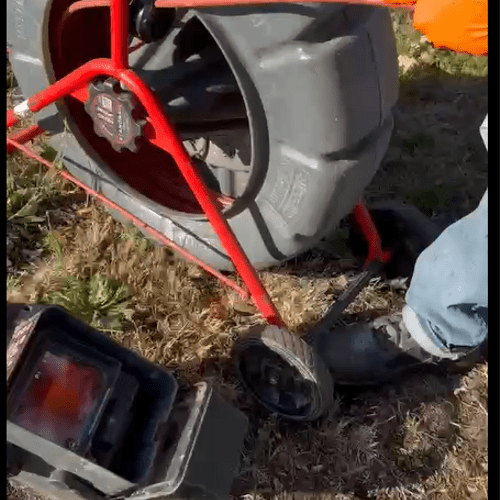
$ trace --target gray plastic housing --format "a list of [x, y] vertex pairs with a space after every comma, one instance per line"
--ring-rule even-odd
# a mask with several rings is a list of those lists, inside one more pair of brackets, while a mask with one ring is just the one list
[[[386, 9], [336, 4], [277, 4], [272, 6], [241, 8], [210, 8], [194, 11], [217, 42], [235, 74], [246, 104], [251, 129], [252, 177], [243, 209], [227, 218], [251, 262], [258, 268], [263, 268], [306, 251], [335, 229], [339, 221], [351, 211], [375, 173], [386, 150], [392, 130], [392, 108], [398, 97], [398, 73], [396, 48], [390, 17]], [[62, 151], [66, 166], [75, 176], [197, 256], [220, 269], [234, 269], [230, 260], [204, 216], [187, 216], [155, 203], [129, 186], [106, 166], [98, 163], [89, 146], [70, 119], [69, 127], [76, 136], [63, 137], [61, 123], [53, 106], [39, 114], [41, 125], [55, 133], [51, 144]], [[50, 84], [51, 66], [46, 29], [50, 8], [50, 0], [8, 0], [8, 42], [11, 48], [10, 60], [24, 95], [28, 97]], [[58, 109], [64, 115], [64, 105]]]
[[37, 493], [51, 497], [84, 500], [104, 500], [117, 495], [121, 498], [133, 500], [146, 500], [168, 496], [187, 499], [225, 500], [228, 496], [237, 470], [241, 451], [248, 424], [247, 418], [239, 411], [224, 401], [207, 382], [196, 385], [194, 400], [187, 411], [187, 421], [182, 427], [181, 435], [173, 449], [174, 455], [166, 468], [160, 461], [155, 480], [146, 485], [138, 485], [130, 482], [102, 467], [83, 459], [77, 455], [35, 435], [7, 420], [7, 441], [30, 453], [31, 462], [11, 481], [33, 488]]
[[[239, 410], [222, 399], [208, 382], [201, 382], [193, 387], [179, 387], [173, 374], [114, 342], [106, 335], [85, 325], [59, 307], [49, 306], [13, 307], [7, 304], [7, 358], [8, 362], [7, 381], [7, 470], [13, 482], [33, 488], [39, 494], [57, 498], [87, 499], [130, 498], [137, 500], [176, 495], [185, 498], [215, 500], [227, 498], [237, 469], [248, 425], [247, 417]], [[96, 366], [89, 357], [83, 359], [83, 353], [92, 348], [120, 366], [121, 372], [128, 375], [128, 392], [116, 400], [116, 384], [103, 384], [109, 396], [92, 437], [92, 447], [83, 451], [70, 448], [46, 437], [15, 419], [15, 409], [22, 402], [37, 365], [36, 361], [45, 352], [46, 340], [54, 331], [59, 339], [77, 341], [87, 349], [78, 351], [76, 358], [80, 361]], [[126, 422], [126, 428], [115, 448], [110, 466], [102, 463], [101, 454], [96, 454], [101, 443], [108, 443], [108, 429], [120, 427], [117, 419]], [[115, 410], [126, 397], [133, 399], [133, 403], [118, 414]], [[135, 393], [130, 382], [136, 381]]]

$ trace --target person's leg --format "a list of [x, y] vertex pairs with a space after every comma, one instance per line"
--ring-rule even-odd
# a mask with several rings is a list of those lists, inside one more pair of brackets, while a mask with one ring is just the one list
[[411, 335], [421, 347], [432, 354], [442, 357], [458, 357], [461, 351], [476, 347], [486, 338], [488, 331], [488, 194], [487, 191], [476, 210], [449, 227], [419, 256], [406, 298], [407, 305], [403, 311], [403, 319]]
[[[479, 353], [488, 333], [488, 262], [488, 191], [486, 191], [477, 209], [467, 216], [448, 227], [418, 258], [406, 299], [407, 303], [402, 312], [379, 318], [369, 323], [351, 325], [315, 338], [315, 345], [340, 384], [366, 384], [390, 381], [398, 373], [423, 363], [435, 363], [444, 360], [469, 360]], [[488, 121], [487, 116], [480, 130], [487, 149], [487, 127]]]
[[[488, 331], [488, 191], [486, 191], [477, 209], [470, 214], [449, 227], [419, 256], [406, 298], [407, 304], [403, 311], [404, 322], [411, 335], [421, 347], [437, 356], [456, 358], [462, 351], [478, 346], [487, 337]], [[488, 150], [488, 115], [479, 129], [486, 148]]]

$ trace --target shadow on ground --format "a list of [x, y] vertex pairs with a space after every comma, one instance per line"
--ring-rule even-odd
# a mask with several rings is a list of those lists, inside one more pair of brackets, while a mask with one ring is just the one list
[[395, 111], [394, 131], [386, 154], [377, 173], [364, 194], [369, 203], [382, 200], [395, 199], [414, 203], [425, 213], [434, 218], [448, 216], [449, 222], [465, 215], [476, 207], [487, 186], [488, 180], [488, 155], [479, 133], [479, 128], [488, 111], [488, 78], [453, 78], [441, 71], [435, 69], [431, 74], [401, 84], [400, 95]]

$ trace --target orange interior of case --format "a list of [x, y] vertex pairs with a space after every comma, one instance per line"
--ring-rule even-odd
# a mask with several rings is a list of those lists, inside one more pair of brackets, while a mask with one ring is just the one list
[[20, 403], [12, 419], [16, 423], [28, 430], [59, 445], [71, 448], [79, 442], [87, 426], [103, 383], [102, 373], [96, 368], [80, 363], [66, 355], [56, 355], [48, 351], [42, 357], [26, 392], [22, 395]]

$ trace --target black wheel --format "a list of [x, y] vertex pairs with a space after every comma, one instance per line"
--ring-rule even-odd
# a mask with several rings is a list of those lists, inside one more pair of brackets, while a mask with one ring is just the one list
[[324, 415], [334, 403], [334, 386], [332, 376], [319, 356], [310, 345], [297, 336], [282, 328], [264, 325], [253, 329], [236, 341], [234, 352], [234, 359], [237, 376], [245, 388], [263, 405], [270, 411], [286, 419], [298, 421], [312, 421]]
[[[130, 45], [130, 66], [156, 93], [208, 186], [218, 194], [225, 216], [253, 265], [260, 269], [288, 259], [313, 247], [352, 209], [373, 176], [385, 152], [392, 129], [392, 109], [398, 94], [397, 54], [389, 14], [383, 9], [340, 5], [292, 4], [260, 7], [212, 8], [189, 11], [177, 10], [158, 31], [168, 33], [162, 40], [140, 46], [135, 38]], [[62, 152], [65, 165], [73, 175], [201, 259], [219, 269], [234, 269], [231, 262], [170, 155], [146, 140], [137, 145], [137, 151], [116, 152], [106, 138], [98, 136], [82, 101], [69, 97], [35, 115], [41, 126], [52, 133], [51, 145]], [[81, 10], [66, 18], [64, 13], [75, 0], [24, 0], [7, 0], [9, 58], [24, 97], [33, 95], [93, 58], [110, 57], [109, 11], [101, 8]]]

